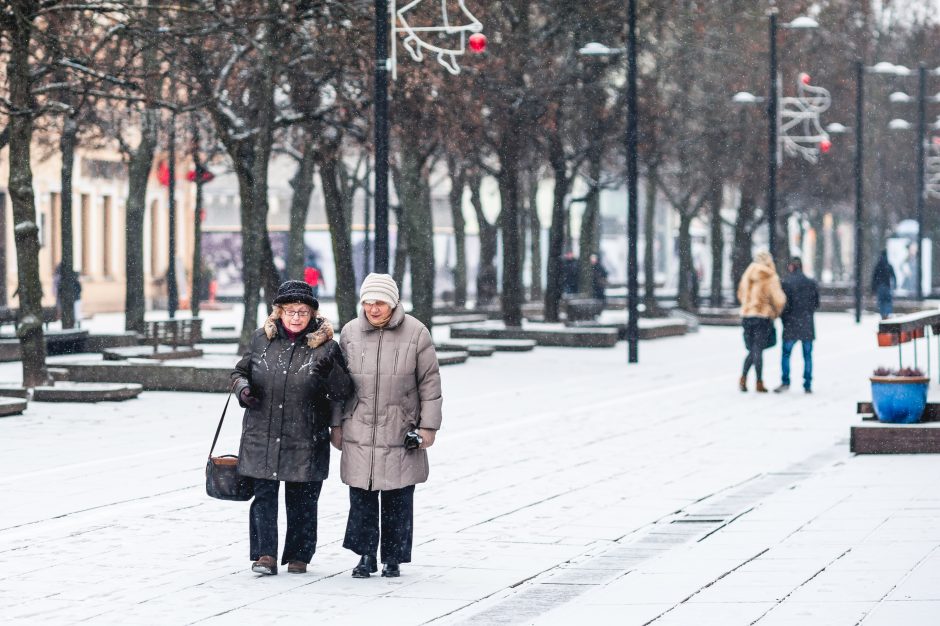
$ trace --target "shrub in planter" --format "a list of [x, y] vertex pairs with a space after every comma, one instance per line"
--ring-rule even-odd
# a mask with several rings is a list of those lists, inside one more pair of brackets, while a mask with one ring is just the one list
[[892, 423], [918, 423], [922, 417], [926, 404], [929, 379], [919, 370], [912, 368], [904, 368], [894, 371], [884, 368], [877, 368], [871, 377], [872, 398], [875, 414], [881, 422]]

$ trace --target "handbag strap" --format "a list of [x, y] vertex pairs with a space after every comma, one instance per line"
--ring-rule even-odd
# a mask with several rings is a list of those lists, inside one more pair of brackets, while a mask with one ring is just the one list
[[210, 459], [211, 457], [215, 446], [219, 437], [221, 429], [227, 409], [231, 399], [235, 387], [235, 383], [233, 383], [230, 392], [223, 409], [213, 440], [210, 450], [209, 455]]

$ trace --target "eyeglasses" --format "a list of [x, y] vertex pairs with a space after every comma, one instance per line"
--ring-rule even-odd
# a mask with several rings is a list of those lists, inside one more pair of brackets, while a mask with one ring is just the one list
[[310, 312], [301, 310], [283, 310], [283, 314], [288, 317], [294, 317], [302, 319], [306, 318], [310, 316]]
[[383, 301], [375, 300], [367, 300], [362, 302], [363, 305], [368, 307], [375, 306], [381, 304], [388, 304]]

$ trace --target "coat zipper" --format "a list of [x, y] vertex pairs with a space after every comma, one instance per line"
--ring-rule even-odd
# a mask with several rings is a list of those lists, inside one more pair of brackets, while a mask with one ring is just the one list
[[379, 404], [379, 390], [380, 372], [379, 368], [380, 362], [381, 348], [383, 336], [383, 329], [379, 328], [379, 338], [377, 348], [374, 404], [373, 419], [371, 457], [370, 466], [370, 473], [368, 486], [368, 490], [372, 490], [374, 475], [374, 470], [375, 452], [377, 429], [377, 420]]

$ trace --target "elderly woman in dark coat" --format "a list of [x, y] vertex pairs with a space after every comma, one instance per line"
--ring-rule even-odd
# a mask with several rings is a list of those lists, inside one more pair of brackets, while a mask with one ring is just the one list
[[315, 551], [317, 534], [317, 504], [323, 480], [328, 476], [330, 438], [329, 427], [334, 414], [339, 415], [344, 398], [352, 392], [351, 382], [329, 321], [317, 314], [318, 304], [309, 285], [302, 281], [287, 281], [281, 285], [273, 302], [273, 313], [252, 336], [247, 351], [233, 371], [234, 390], [245, 411], [238, 463], [239, 474], [254, 478], [254, 499], [250, 508], [250, 554], [253, 572], [268, 575], [277, 574], [278, 526], [278, 494], [280, 483], [285, 482], [287, 529], [281, 564], [288, 564], [289, 573], [304, 573]]

